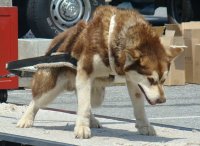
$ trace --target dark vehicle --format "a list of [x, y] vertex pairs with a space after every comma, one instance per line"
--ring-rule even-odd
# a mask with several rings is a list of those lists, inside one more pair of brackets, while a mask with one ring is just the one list
[[[119, 8], [132, 9], [136, 9], [145, 16], [145, 18], [149, 21], [154, 25], [160, 25], [168, 22], [175, 23], [179, 23], [187, 21], [196, 20], [200, 20], [200, 13], [197, 8], [199, 2], [196, 0], [13, 0], [13, 5], [18, 6], [19, 12], [18, 10], [19, 16], [19, 37], [21, 37], [25, 34], [31, 29], [31, 30], [36, 37], [45, 38], [52, 38], [57, 34], [65, 29], [70, 27], [76, 24], [80, 19], [89, 20], [92, 14], [96, 7], [100, 5], [109, 5], [118, 6]], [[167, 11], [165, 16], [164, 14], [159, 15], [155, 15], [156, 10], [160, 7], [166, 7]]]

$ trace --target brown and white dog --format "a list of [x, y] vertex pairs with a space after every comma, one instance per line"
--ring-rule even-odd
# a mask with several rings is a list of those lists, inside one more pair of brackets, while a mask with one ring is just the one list
[[32, 91], [33, 99], [24, 115], [19, 121], [17, 126], [22, 128], [31, 127], [33, 124], [34, 118], [39, 109], [40, 108], [45, 106], [55, 98], [61, 91], [66, 90], [70, 91], [75, 90], [78, 98], [78, 105], [77, 118], [74, 131], [76, 138], [91, 138], [91, 127], [100, 128], [100, 124], [92, 113], [91, 108], [100, 106], [104, 98], [105, 87], [114, 81], [114, 75], [124, 76], [125, 77], [129, 93], [134, 109], [134, 113], [136, 120], [136, 127], [140, 134], [151, 135], [155, 135], [156, 134], [154, 129], [147, 120], [144, 108], [144, 98], [151, 104], [164, 103], [166, 100], [163, 88], [163, 84], [167, 76], [170, 66], [171, 61], [184, 50], [181, 48], [165, 48], [161, 43], [159, 37], [149, 24], [144, 19], [140, 14], [132, 10], [120, 10], [110, 6], [102, 6], [97, 8], [92, 19], [88, 22], [80, 21], [78, 24], [55, 37], [50, 46], [46, 54], [50, 54], [52, 48], [59, 44], [60, 44], [57, 52], [70, 53], [72, 57], [77, 58], [77, 70], [69, 67], [49, 68], [40, 68], [35, 74], [32, 81]]

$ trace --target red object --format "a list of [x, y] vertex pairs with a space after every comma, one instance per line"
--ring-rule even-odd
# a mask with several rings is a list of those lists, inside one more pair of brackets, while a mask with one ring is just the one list
[[[0, 76], [3, 75], [5, 75], [9, 73], [6, 69], [6, 67], [5, 67], [7, 62], [17, 60], [18, 58], [18, 16], [17, 7], [0, 7]], [[18, 88], [18, 77], [13, 77], [9, 78], [0, 78], [0, 89], [14, 89]]]

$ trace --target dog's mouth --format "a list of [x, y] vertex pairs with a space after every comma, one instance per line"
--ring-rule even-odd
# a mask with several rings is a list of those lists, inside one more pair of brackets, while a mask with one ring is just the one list
[[138, 84], [138, 85], [140, 89], [144, 95], [149, 104], [154, 105], [156, 104], [152, 102], [151, 101], [147, 96], [146, 93], [142, 87], [142, 86]]

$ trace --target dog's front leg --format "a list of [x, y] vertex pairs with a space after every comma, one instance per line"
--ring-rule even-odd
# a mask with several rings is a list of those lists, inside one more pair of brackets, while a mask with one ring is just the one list
[[136, 126], [135, 126], [138, 130], [139, 133], [143, 135], [156, 135], [156, 133], [153, 127], [154, 126], [151, 126], [147, 118], [144, 107], [144, 97], [139, 88], [137, 85], [129, 81], [127, 81], [127, 84], [129, 93], [132, 103], [134, 109], [134, 113], [136, 120]]
[[91, 94], [92, 78], [88, 76], [86, 72], [84, 70], [80, 70], [77, 72], [76, 81], [76, 85], [78, 101], [78, 105], [77, 118], [75, 127], [74, 131], [76, 139], [77, 138], [82, 138], [80, 139], [86, 138], [90, 138], [91, 136], [90, 124], [91, 104]]

